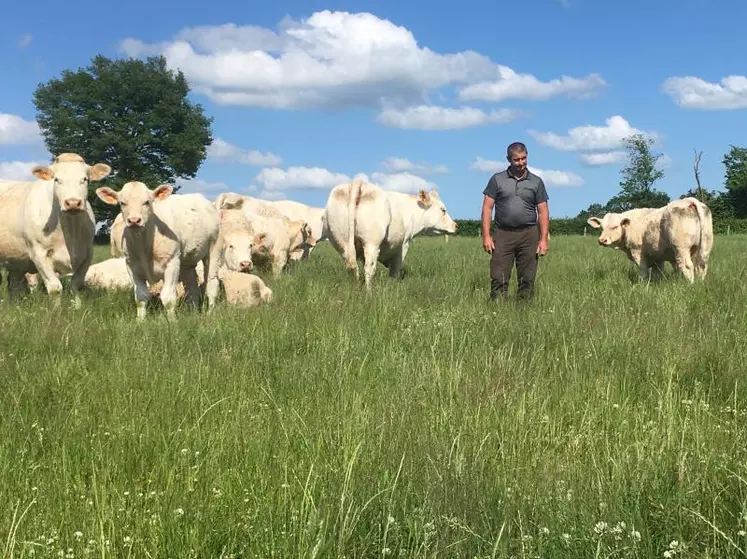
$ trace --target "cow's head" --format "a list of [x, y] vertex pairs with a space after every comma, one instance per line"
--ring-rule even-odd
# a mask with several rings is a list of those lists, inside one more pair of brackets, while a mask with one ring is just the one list
[[223, 257], [226, 268], [232, 271], [247, 273], [253, 269], [252, 252], [256, 238], [246, 214], [240, 209], [223, 209], [219, 210]]
[[606, 213], [602, 219], [594, 216], [588, 218], [587, 222], [592, 228], [602, 229], [598, 242], [603, 246], [619, 248], [625, 239], [626, 229], [630, 224], [630, 218], [618, 213]]
[[85, 210], [88, 191], [89, 182], [102, 180], [111, 173], [111, 166], [101, 163], [97, 163], [92, 166], [87, 165], [80, 155], [73, 153], [62, 153], [56, 157], [54, 162], [48, 166], [35, 166], [32, 170], [32, 174], [40, 180], [53, 180], [54, 194], [62, 211], [67, 212], [80, 212]]
[[416, 196], [418, 206], [424, 211], [423, 222], [425, 230], [435, 234], [454, 234], [457, 230], [457, 224], [448, 213], [445, 205], [436, 191], [428, 192], [424, 190], [420, 190]]
[[153, 214], [152, 204], [156, 201], [163, 200], [173, 193], [173, 187], [169, 185], [160, 185], [151, 191], [143, 182], [134, 181], [126, 183], [118, 193], [107, 186], [96, 189], [97, 196], [104, 202], [111, 205], [119, 205], [125, 226], [132, 229], [138, 230], [143, 228], [151, 218]]

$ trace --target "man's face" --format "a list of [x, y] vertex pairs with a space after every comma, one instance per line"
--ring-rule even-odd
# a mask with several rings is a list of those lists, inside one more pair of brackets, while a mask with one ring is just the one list
[[524, 173], [527, 165], [527, 151], [522, 151], [520, 152], [512, 152], [507, 158], [514, 172], [520, 175]]

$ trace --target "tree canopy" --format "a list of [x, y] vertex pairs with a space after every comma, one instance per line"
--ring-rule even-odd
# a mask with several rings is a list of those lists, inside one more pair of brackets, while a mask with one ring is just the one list
[[[163, 183], [173, 183], [178, 179], [193, 179], [207, 154], [207, 149], [213, 140], [211, 129], [213, 118], [205, 116], [202, 106], [188, 101], [189, 86], [182, 72], [169, 71], [164, 56], [150, 57], [144, 61], [136, 59], [112, 60], [100, 55], [93, 58], [90, 66], [84, 69], [63, 71], [61, 76], [38, 86], [33, 97], [37, 112], [37, 120], [47, 149], [54, 155], [63, 152], [77, 152], [88, 162], [105, 162], [113, 168], [113, 174], [102, 183], [117, 189], [126, 182], [135, 180], [143, 182], [151, 188]], [[99, 201], [93, 192], [102, 182], [90, 186], [89, 198], [98, 220], [111, 222], [118, 210]]]

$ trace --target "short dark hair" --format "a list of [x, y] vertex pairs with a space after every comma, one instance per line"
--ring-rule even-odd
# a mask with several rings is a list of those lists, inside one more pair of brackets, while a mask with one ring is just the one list
[[507, 148], [507, 157], [511, 157], [512, 154], [519, 153], [524, 153], [528, 151], [524, 143], [520, 142], [512, 142]]

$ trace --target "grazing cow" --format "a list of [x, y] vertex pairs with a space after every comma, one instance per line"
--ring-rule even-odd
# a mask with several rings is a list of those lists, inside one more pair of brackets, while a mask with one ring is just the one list
[[310, 230], [310, 235], [313, 240], [313, 244], [306, 244], [303, 251], [297, 251], [291, 254], [291, 260], [304, 260], [309, 258], [311, 252], [317, 243], [321, 242], [327, 239], [323, 218], [324, 212], [324, 208], [312, 207], [296, 201], [290, 200], [278, 200], [280, 201], [266, 202], [279, 211], [287, 218], [291, 220], [298, 220], [306, 222], [309, 226]]
[[84, 286], [84, 278], [92, 260], [95, 228], [95, 216], [87, 199], [89, 182], [101, 180], [111, 173], [111, 167], [100, 162], [89, 167], [80, 155], [73, 153], [61, 153], [50, 166], [35, 166], [30, 172], [40, 180], [15, 182], [5, 181], [0, 186], [0, 266], [8, 271], [9, 294], [14, 300], [28, 285], [26, 274], [38, 274], [55, 305], [59, 305], [62, 285], [58, 276], [72, 274], [71, 287], [76, 308], [81, 306], [79, 292]]
[[448, 213], [437, 192], [421, 190], [415, 195], [385, 190], [361, 179], [354, 180], [336, 186], [331, 190], [325, 209], [325, 226], [331, 244], [342, 256], [349, 271], [359, 278], [358, 260], [364, 260], [364, 277], [366, 288], [370, 290], [377, 262], [381, 262], [389, 271], [391, 277], [402, 278], [404, 258], [415, 236], [426, 234], [454, 234], [457, 230], [457, 224]]
[[119, 192], [106, 187], [97, 189], [96, 193], [106, 204], [119, 205], [125, 227], [122, 236], [122, 248], [133, 284], [137, 310], [137, 319], [142, 321], [146, 317], [149, 286], [163, 279], [163, 286], [160, 297], [169, 319], [174, 318], [177, 299], [177, 285], [180, 280], [184, 282], [188, 298], [195, 307], [200, 305], [200, 293], [195, 267], [202, 260], [204, 267], [204, 279], [209, 312], [214, 308], [219, 289], [218, 270], [221, 264], [218, 241], [220, 225], [218, 212], [202, 194], [172, 194], [174, 188], [169, 185], [161, 185], [151, 190], [143, 182], [127, 182]]
[[639, 268], [640, 277], [646, 278], [652, 270], [660, 274], [664, 263], [668, 262], [691, 283], [697, 278], [704, 279], [707, 272], [708, 262], [713, 244], [712, 214], [707, 206], [695, 198], [688, 197], [680, 200], [675, 200], [664, 206], [656, 209], [646, 208], [632, 210], [622, 213], [606, 213], [603, 219], [591, 217], [586, 221], [593, 227], [602, 229], [598, 243], [603, 246], [612, 247], [623, 251]]
[[273, 296], [273, 292], [265, 283], [261, 278], [253, 274], [235, 272], [222, 267], [218, 274], [226, 296], [226, 302], [229, 304], [242, 307], [253, 307], [263, 303], [267, 303], [271, 301]]
[[276, 216], [272, 213], [278, 211], [273, 209], [266, 211], [260, 209], [261, 213], [254, 212], [257, 207], [249, 197], [233, 193], [222, 193], [214, 202], [216, 209], [241, 209], [247, 217], [256, 236], [256, 244], [253, 248], [253, 258], [258, 265], [270, 265], [274, 277], [278, 277], [295, 251], [303, 251], [306, 244], [314, 244], [309, 225], [301, 220], [290, 220], [282, 216]]

